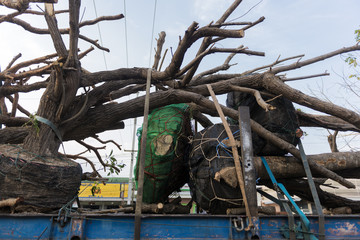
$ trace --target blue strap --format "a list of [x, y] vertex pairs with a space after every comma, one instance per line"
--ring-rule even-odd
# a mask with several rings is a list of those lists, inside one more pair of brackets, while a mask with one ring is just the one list
[[277, 182], [268, 164], [267, 163], [266, 159], [262, 156], [261, 155], [261, 159], [263, 163], [263, 165], [264, 165], [271, 180], [274, 185], [277, 186]]
[[61, 143], [63, 150], [64, 154], [66, 155], [65, 149], [62, 138], [61, 134], [57, 127], [49, 120], [45, 118], [35, 115], [34, 118], [35, 119], [45, 124], [46, 124], [51, 127], [51, 128], [55, 133], [57, 137], [58, 137], [61, 142]]
[[[310, 222], [306, 216], [301, 210], [292, 198], [290, 194], [288, 192], [285, 187], [282, 183], [278, 183], [275, 178], [266, 160], [262, 155], [261, 158], [261, 159], [264, 166], [268, 173], [271, 180], [275, 187], [278, 187], [288, 199], [291, 203], [300, 217], [302, 222], [303, 222], [305, 229], [308, 232], [310, 228]], [[317, 238], [312, 234], [311, 233], [310, 239], [313, 240], [317, 240]]]
[[53, 131], [54, 131], [56, 135], [60, 140], [62, 143], [62, 138], [60, 132], [54, 124], [49, 120], [39, 116], [35, 115], [34, 118], [35, 119], [45, 124], [46, 124], [51, 127]]

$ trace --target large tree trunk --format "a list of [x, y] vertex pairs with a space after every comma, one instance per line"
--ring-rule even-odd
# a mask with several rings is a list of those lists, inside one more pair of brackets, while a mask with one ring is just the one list
[[[59, 58], [57, 63], [51, 73], [46, 90], [43, 95], [31, 129], [24, 141], [23, 150], [10, 151], [5, 151], [0, 163], [4, 168], [10, 170], [4, 175], [5, 181], [1, 181], [4, 186], [0, 188], [3, 192], [2, 197], [20, 197], [24, 198], [24, 204], [34, 205], [40, 207], [59, 208], [71, 200], [77, 195], [81, 180], [82, 171], [80, 165], [69, 160], [59, 158], [58, 152], [64, 133], [61, 128], [61, 123], [65, 118], [69, 119], [68, 110], [72, 105], [79, 86], [80, 76], [80, 65], [77, 54], [78, 50], [79, 16], [80, 0], [69, 1], [70, 9], [70, 45], [69, 52], [66, 48], [57, 25], [54, 8], [52, 4], [45, 4], [45, 16], [53, 42]], [[11, 165], [20, 166], [11, 169]], [[21, 155], [17, 156], [20, 151]]]
[[23, 200], [18, 204], [34, 206], [37, 209], [44, 209], [48, 210], [55, 209], [59, 209], [73, 199], [77, 195], [81, 180], [82, 170], [80, 165], [72, 161], [65, 159], [46, 157], [42, 157], [31, 153], [19, 146], [9, 145], [0, 145], [0, 195], [2, 199], [15, 198], [20, 198]]
[[[341, 176], [345, 178], [360, 178], [359, 172], [360, 166], [360, 152], [336, 152], [334, 153], [328, 153], [313, 155], [308, 155], [307, 158], [328, 169], [339, 174]], [[306, 177], [302, 163], [299, 160], [292, 156], [265, 156], [271, 170], [276, 178], [293, 178]], [[255, 157], [254, 159], [256, 167], [257, 176], [262, 179], [269, 179], [268, 173], [262, 163], [260, 157]], [[314, 177], [322, 177], [322, 176], [314, 172], [312, 173]]]
[[[59, 98], [54, 97], [54, 92], [55, 72], [53, 72], [50, 77], [50, 81], [46, 90], [41, 99], [39, 107], [36, 116], [40, 116], [48, 121], [48, 124], [37, 122], [37, 124], [33, 124], [32, 128], [27, 136], [24, 141], [24, 148], [38, 155], [43, 156], [57, 156], [58, 150], [61, 142], [49, 124], [53, 124], [56, 128], [58, 125], [58, 121], [56, 121], [55, 116], [59, 103]], [[34, 119], [35, 122], [39, 120]]]

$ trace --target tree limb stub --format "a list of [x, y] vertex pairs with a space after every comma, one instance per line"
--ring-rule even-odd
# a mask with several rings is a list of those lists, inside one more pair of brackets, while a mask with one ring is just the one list
[[45, 3], [45, 18], [48, 25], [49, 30], [54, 46], [59, 57], [66, 59], [67, 57], [67, 50], [58, 27], [57, 22], [55, 15], [54, 8], [53, 4]]
[[300, 122], [300, 125], [306, 127], [320, 127], [334, 130], [345, 131], [349, 131], [360, 132], [360, 129], [349, 123], [339, 118], [333, 116], [325, 115], [318, 115], [310, 114], [300, 111], [296, 111], [296, 113]]
[[274, 110], [276, 108], [271, 105], [265, 102], [261, 96], [260, 92], [258, 90], [247, 88], [235, 86], [231, 86], [231, 89], [234, 91], [236, 91], [248, 93], [254, 95], [255, 98], [259, 106], [263, 108], [266, 112], [270, 110]]
[[299, 104], [331, 115], [339, 118], [354, 125], [355, 127], [360, 128], [360, 115], [355, 112], [345, 108], [336, 105], [332, 103], [326, 102], [316, 98], [307, 95], [298, 90], [296, 90], [285, 84], [277, 77], [270, 73], [265, 74], [262, 82], [262, 86], [272, 93], [277, 94], [281, 94], [288, 99]]

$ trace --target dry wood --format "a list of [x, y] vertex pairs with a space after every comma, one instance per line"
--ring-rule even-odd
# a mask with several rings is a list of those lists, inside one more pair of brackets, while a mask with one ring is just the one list
[[301, 126], [316, 127], [321, 127], [334, 130], [345, 131], [349, 131], [360, 132], [360, 129], [349, 123], [339, 118], [333, 116], [327, 115], [318, 115], [305, 113], [301, 111], [297, 111], [297, 115]]
[[[326, 113], [344, 120], [345, 121], [354, 125], [355, 127], [360, 128], [360, 115], [357, 113], [348, 109], [336, 105], [332, 103], [321, 100], [314, 97], [309, 96], [299, 91], [292, 88], [287, 85], [277, 77], [271, 73], [264, 74], [262, 86], [272, 93], [277, 94], [283, 94], [283, 96], [292, 101], [319, 111]], [[360, 51], [360, 46], [357, 46], [359, 49]]]
[[230, 186], [234, 188], [236, 188], [238, 185], [238, 183], [236, 175], [236, 171], [235, 167], [226, 167], [215, 173], [215, 175], [214, 179], [220, 182], [221, 178], [222, 179]]
[[[274, 215], [276, 214], [276, 210], [275, 207], [271, 206], [258, 206], [258, 212], [267, 215]], [[228, 208], [226, 212], [227, 215], [242, 215], [246, 213], [245, 208]]]
[[22, 199], [24, 198], [17, 197], [19, 198], [11, 198], [3, 200], [0, 200], [0, 208], [7, 207], [15, 207], [15, 205], [24, 200]]
[[207, 85], [207, 87], [211, 96], [212, 96], [215, 107], [222, 121], [227, 134], [230, 141], [230, 144], [234, 161], [236, 173], [236, 175], [240, 188], [243, 199], [245, 205], [246, 213], [249, 222], [248, 229], [252, 227], [253, 227], [252, 218], [251, 214], [250, 213], [249, 206], [246, 195], [245, 186], [243, 175], [243, 171], [241, 165], [240, 159], [237, 148], [236, 142], [228, 124], [223, 113], [219, 103], [218, 102], [214, 92], [213, 91], [211, 87], [211, 85]]
[[349, 207], [339, 207], [337, 208], [330, 209], [328, 210], [329, 209], [324, 209], [324, 214], [334, 215], [343, 214], [352, 214], [352, 209]]
[[[167, 204], [159, 203], [157, 204], [143, 204], [142, 209], [142, 213], [161, 214], [187, 214], [191, 211], [189, 206], [184, 206], [180, 204], [176, 203], [176, 204], [169, 203]], [[113, 209], [97, 210], [93, 211], [95, 210], [78, 209], [79, 212], [89, 214], [96, 214], [117, 213], [134, 213], [136, 209], [132, 206], [125, 206], [127, 207], [122, 207]]]
[[336, 139], [338, 132], [338, 130], [336, 130], [332, 135], [329, 131], [329, 135], [327, 137], [328, 142], [331, 150], [331, 152], [339, 152], [338, 148], [337, 147]]
[[[357, 173], [360, 169], [360, 152], [337, 152], [333, 153], [329, 153], [312, 155], [307, 155], [307, 159], [312, 161], [328, 169], [341, 175], [346, 178], [360, 178], [360, 177]], [[302, 163], [292, 156], [266, 156], [266, 159], [271, 170], [276, 178], [286, 179], [291, 178], [300, 178], [306, 176], [303, 167]], [[234, 188], [238, 186], [236, 179], [236, 174], [235, 167], [226, 167], [215, 173], [215, 180], [219, 181], [224, 180], [228, 184]], [[260, 157], [254, 157], [257, 176], [260, 181], [269, 179], [268, 173], [263, 165]], [[322, 176], [315, 172], [314, 177], [320, 177]]]
[[255, 99], [259, 105], [259, 106], [263, 108], [266, 112], [270, 110], [274, 110], [276, 108], [271, 105], [265, 102], [261, 96], [260, 92], [258, 90], [247, 88], [235, 86], [231, 86], [231, 89], [234, 91], [236, 91], [248, 93], [254, 95]]
[[159, 64], [161, 56], [162, 48], [165, 41], [166, 34], [163, 30], [159, 35], [159, 37], [157, 41], [157, 45], [156, 52], [154, 58], [154, 62], [152, 68], [154, 69], [158, 69]]

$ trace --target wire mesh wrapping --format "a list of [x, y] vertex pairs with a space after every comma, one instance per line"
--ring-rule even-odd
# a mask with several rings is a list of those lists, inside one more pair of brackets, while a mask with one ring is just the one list
[[54, 158], [48, 157], [42, 157], [25, 150], [18, 145], [0, 145], [0, 199], [23, 197], [22, 205], [30, 205], [38, 207], [58, 209], [67, 203], [77, 195], [81, 182], [82, 170], [79, 164], [67, 159]]
[[[225, 214], [228, 208], [236, 208], [243, 207], [243, 203], [240, 189], [237, 183], [234, 160], [231, 149], [227, 144], [228, 137], [222, 124], [216, 124], [194, 135], [189, 161], [190, 175], [189, 185], [193, 194], [193, 198], [201, 209], [213, 214]], [[253, 96], [245, 93], [236, 92], [228, 93], [227, 106], [236, 109], [241, 105], [245, 106], [249, 106], [251, 119], [256, 121], [268, 130], [288, 142], [297, 145], [298, 139], [295, 134], [299, 126], [294, 107], [291, 102], [284, 98], [280, 97], [272, 100], [270, 104], [277, 109], [267, 112], [259, 106]], [[252, 136], [253, 154], [258, 156], [283, 155], [287, 152], [273, 145], [253, 132]], [[238, 124], [237, 120], [229, 120], [235, 124], [230, 126], [235, 139], [239, 141], [240, 137]], [[219, 178], [220, 174], [228, 174], [223, 178]], [[264, 100], [268, 100], [265, 96]], [[240, 148], [237, 149], [240, 153]]]
[[[174, 104], [153, 110], [149, 116], [146, 149], [144, 176], [143, 202], [148, 203], [154, 203], [166, 201], [169, 195], [173, 192], [180, 189], [188, 180], [188, 173], [186, 164], [186, 160], [188, 156], [189, 150], [188, 136], [192, 134], [190, 125], [189, 106], [185, 104]], [[139, 156], [138, 154], [137, 162], [134, 170], [136, 183], [138, 178], [138, 166]], [[142, 128], [138, 129], [139, 141], [139, 150], [140, 148]]]
[[[267, 112], [259, 106], [255, 99], [255, 97], [249, 94], [241, 92], [230, 92], [227, 96], [226, 105], [231, 108], [236, 109], [240, 106], [249, 106], [251, 120], [252, 119], [277, 136], [290, 143], [296, 146], [298, 143], [298, 139], [295, 134], [297, 129], [299, 129], [299, 125], [294, 106], [291, 101], [283, 97], [278, 97], [274, 99], [270, 100], [273, 97], [263, 96], [264, 101], [271, 100], [268, 103], [272, 105], [275, 109]], [[258, 141], [263, 141], [264, 146], [258, 154], [264, 156], [279, 156], [288, 153], [284, 150], [280, 149], [264, 139], [258, 137]], [[232, 122], [237, 124], [237, 120], [231, 120]]]
[[[192, 197], [200, 208], [212, 214], [225, 214], [228, 208], [236, 208], [243, 207], [243, 202], [241, 192], [239, 186], [234, 187], [225, 182], [223, 179], [215, 180], [216, 176], [222, 169], [231, 168], [235, 168], [231, 147], [227, 145], [228, 136], [222, 124], [216, 124], [195, 134], [192, 143], [189, 159], [189, 172], [190, 176], [189, 181], [189, 185], [192, 193]], [[236, 141], [240, 141], [240, 136], [239, 127], [231, 124], [230, 128]], [[254, 149], [254, 153], [257, 153], [262, 147], [262, 145], [255, 145]], [[240, 148], [237, 149], [240, 153]]]

